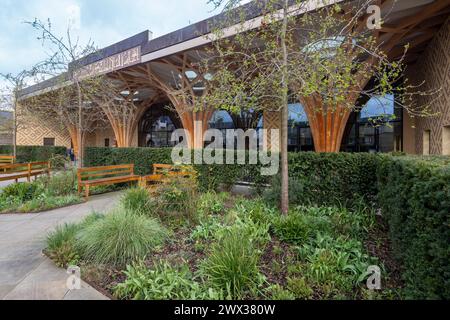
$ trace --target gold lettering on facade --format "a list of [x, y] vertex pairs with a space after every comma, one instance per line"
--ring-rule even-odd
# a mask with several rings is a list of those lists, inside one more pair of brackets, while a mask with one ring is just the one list
[[89, 77], [108, 73], [129, 66], [140, 63], [141, 61], [141, 50], [140, 46], [133, 48], [98, 61], [83, 67], [79, 69], [74, 72], [74, 77], [79, 79], [83, 79]]

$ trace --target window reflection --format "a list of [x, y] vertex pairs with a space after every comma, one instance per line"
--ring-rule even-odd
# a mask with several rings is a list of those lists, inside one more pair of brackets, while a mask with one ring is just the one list
[[[382, 97], [372, 97], [359, 112], [353, 112], [349, 118], [343, 137], [341, 147], [341, 151], [346, 152], [390, 152], [402, 150], [402, 108], [396, 105], [394, 95], [390, 94]], [[289, 104], [289, 143], [288, 147], [289, 151], [314, 151], [314, 144], [307, 118], [300, 103]]]

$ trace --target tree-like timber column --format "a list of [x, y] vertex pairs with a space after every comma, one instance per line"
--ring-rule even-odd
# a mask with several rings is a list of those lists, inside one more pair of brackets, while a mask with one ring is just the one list
[[167, 96], [174, 107], [180, 119], [182, 126], [189, 134], [187, 144], [189, 148], [198, 149], [203, 147], [203, 138], [204, 134], [208, 128], [208, 122], [214, 113], [214, 109], [204, 104], [202, 99], [208, 92], [208, 82], [195, 65], [186, 53], [151, 63], [160, 68], [164, 68], [172, 75], [165, 78], [155, 70], [151, 64], [138, 68], [141, 73], [144, 73], [147, 80], [151, 85], [156, 87], [163, 92]]
[[79, 147], [80, 145], [84, 145], [85, 134], [82, 130], [81, 135], [81, 139], [82, 139], [81, 143], [77, 140], [79, 140], [79, 132], [77, 126], [73, 124], [67, 123], [65, 124], [69, 133], [70, 137], [72, 141], [73, 151], [75, 155], [78, 155]]
[[102, 104], [102, 108], [108, 119], [113, 130], [118, 147], [131, 147], [133, 142], [134, 135], [137, 129], [138, 123], [142, 116], [154, 103], [158, 97], [154, 95], [154, 97], [138, 102], [133, 102], [131, 98], [127, 98], [127, 102], [124, 99], [123, 103], [107, 104]]
[[308, 119], [310, 125], [311, 133], [313, 137], [316, 152], [339, 152], [343, 135], [351, 110], [345, 107], [338, 106], [333, 109], [331, 107], [327, 112], [327, 106], [323, 105], [319, 97], [302, 97], [301, 101]]

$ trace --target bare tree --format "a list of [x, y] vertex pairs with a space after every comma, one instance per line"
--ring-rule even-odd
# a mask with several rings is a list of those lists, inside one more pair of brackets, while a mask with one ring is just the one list
[[1, 99], [1, 110], [10, 112], [12, 113], [12, 117], [11, 121], [6, 121], [3, 125], [3, 129], [12, 134], [13, 140], [13, 156], [17, 156], [17, 134], [18, 130], [25, 126], [27, 122], [27, 114], [25, 114], [23, 109], [19, 107], [20, 91], [27, 85], [28, 81], [36, 77], [38, 72], [38, 64], [28, 70], [23, 70], [15, 74], [9, 73], [5, 74], [0, 72], [0, 79], [4, 80], [6, 84]]
[[[94, 54], [98, 51], [90, 39], [85, 45], [79, 44], [79, 38], [74, 39], [69, 25], [64, 36], [57, 35], [53, 30], [49, 19], [46, 23], [36, 19], [31, 22], [24, 22], [31, 26], [40, 33], [38, 39], [48, 51], [48, 59], [40, 65], [40, 72], [46, 75], [58, 80], [54, 85], [54, 89], [51, 94], [41, 95], [28, 100], [27, 105], [32, 108], [31, 100], [41, 111], [41, 117], [48, 113], [48, 108], [56, 108], [56, 114], [67, 127], [71, 136], [78, 162], [78, 166], [82, 167], [84, 140], [87, 132], [92, 131], [94, 127], [98, 125], [104, 117], [103, 111], [92, 100], [94, 96], [104, 88], [104, 77], [81, 78], [79, 71], [83, 68], [80, 59], [90, 54]], [[47, 104], [41, 103], [46, 100]]]

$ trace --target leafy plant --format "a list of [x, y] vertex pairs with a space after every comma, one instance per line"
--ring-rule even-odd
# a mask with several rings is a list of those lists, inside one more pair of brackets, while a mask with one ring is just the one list
[[14, 198], [18, 201], [20, 202], [24, 202], [32, 199], [35, 194], [37, 189], [38, 189], [38, 185], [36, 183], [26, 182], [19, 182], [21, 183], [10, 184], [3, 188], [1, 195], [2, 198]]
[[64, 171], [55, 173], [50, 176], [43, 176], [39, 178], [38, 182], [45, 193], [49, 195], [56, 196], [63, 196], [73, 194], [75, 194], [76, 190], [76, 171], [72, 170], [67, 170], [69, 171]]
[[197, 206], [197, 214], [199, 217], [201, 219], [210, 215], [215, 215], [219, 214], [223, 212], [225, 208], [225, 201], [229, 195], [223, 192], [221, 193], [217, 193], [213, 191], [208, 191], [199, 195]]
[[366, 272], [369, 265], [376, 264], [376, 259], [369, 257], [364, 251], [363, 245], [359, 241], [342, 237], [334, 238], [328, 235], [324, 235], [318, 234], [312, 243], [305, 244], [299, 248], [299, 256], [304, 263], [304, 272], [306, 279], [320, 289], [324, 297], [345, 297], [349, 295], [356, 295], [355, 289], [357, 289], [359, 285], [367, 276]]
[[266, 224], [272, 224], [273, 220], [279, 213], [275, 208], [270, 206], [265, 203], [263, 199], [259, 198], [254, 199], [250, 199], [240, 198], [236, 203], [233, 209], [239, 216], [243, 217], [247, 217], [257, 223]]
[[325, 216], [313, 211], [315, 209], [305, 210], [297, 210], [299, 209], [292, 211], [291, 210], [287, 216], [279, 216], [274, 219], [273, 227], [274, 232], [281, 240], [296, 244], [300, 244], [305, 242], [317, 233], [322, 231], [327, 232], [331, 229], [331, 221]]
[[283, 287], [278, 284], [274, 284], [265, 289], [265, 293], [267, 298], [271, 300], [295, 300], [296, 298], [292, 292], [283, 288]]
[[165, 299], [176, 300], [184, 300], [217, 299], [223, 298], [221, 293], [211, 288], [206, 289], [202, 283], [198, 282], [189, 269], [187, 265], [177, 267], [173, 267], [166, 261], [158, 261], [150, 269], [142, 263], [136, 263], [128, 266], [125, 272], [126, 280], [122, 283], [118, 284], [114, 289], [114, 295], [122, 299], [145, 300], [161, 300]]
[[84, 258], [95, 263], [104, 264], [109, 264], [117, 266], [123, 266], [133, 261], [144, 258], [157, 246], [162, 244], [166, 236], [167, 232], [156, 219], [151, 218], [119, 209], [96, 221], [79, 232], [79, 246]]

